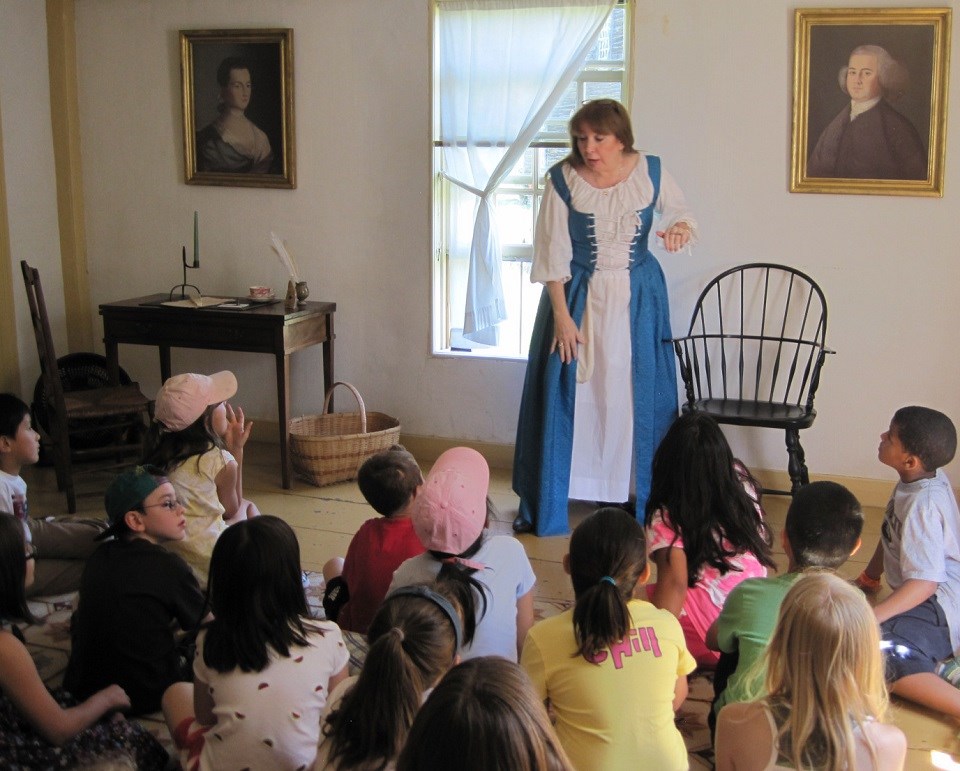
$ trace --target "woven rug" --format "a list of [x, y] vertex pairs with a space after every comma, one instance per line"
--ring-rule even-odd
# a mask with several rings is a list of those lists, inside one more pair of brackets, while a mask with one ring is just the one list
[[[42, 677], [49, 687], [60, 686], [70, 650], [69, 621], [76, 597], [75, 593], [31, 601], [29, 607], [40, 623], [22, 628], [31, 654]], [[691, 769], [713, 769], [712, 752], [706, 719], [713, 695], [712, 676], [708, 673], [695, 673], [690, 679], [688, 697], [677, 714], [676, 721], [688, 749]], [[306, 590], [308, 602], [313, 615], [322, 619], [323, 578], [321, 574], [309, 572]], [[174, 749], [161, 713], [137, 718], [170, 752]], [[360, 669], [367, 649], [365, 638], [350, 632], [344, 634], [351, 655], [350, 666], [353, 671]], [[556, 614], [570, 607], [569, 602], [536, 600], [535, 605], [536, 621]]]

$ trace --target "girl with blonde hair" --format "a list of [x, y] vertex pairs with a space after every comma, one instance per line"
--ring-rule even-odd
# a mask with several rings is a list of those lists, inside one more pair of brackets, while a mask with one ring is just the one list
[[888, 705], [877, 621], [861, 592], [833, 573], [811, 573], [798, 579], [786, 596], [780, 610], [777, 627], [767, 652], [766, 697], [760, 701], [727, 705], [719, 714], [716, 738], [716, 770], [750, 771], [764, 769], [867, 769], [889, 771], [903, 768], [907, 742], [899, 728], [881, 723]]

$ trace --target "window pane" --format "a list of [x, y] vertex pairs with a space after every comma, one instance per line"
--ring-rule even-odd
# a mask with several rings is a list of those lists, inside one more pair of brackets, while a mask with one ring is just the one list
[[498, 193], [495, 198], [496, 202], [496, 214], [501, 246], [506, 247], [510, 245], [532, 245], [533, 237], [533, 207], [531, 194], [506, 194]]
[[622, 86], [621, 82], [589, 82], [585, 84], [585, 96], [587, 100], [603, 98], [613, 99], [619, 101], [621, 100]]
[[540, 152], [543, 160], [541, 167], [545, 173], [554, 165], [566, 158], [570, 151], [568, 148], [543, 148]]
[[567, 135], [567, 124], [570, 118], [577, 108], [579, 103], [577, 96], [577, 82], [573, 81], [566, 89], [555, 107], [541, 128], [540, 134], [556, 135], [565, 139]]
[[609, 21], [601, 32], [596, 44], [591, 51], [586, 60], [588, 65], [595, 63], [608, 62], [622, 62], [625, 57], [624, 35], [625, 31], [625, 11], [623, 7], [616, 7], [612, 12]]

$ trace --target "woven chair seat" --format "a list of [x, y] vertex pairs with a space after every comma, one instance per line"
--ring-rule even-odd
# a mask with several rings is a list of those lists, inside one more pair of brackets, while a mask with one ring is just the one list
[[137, 383], [121, 386], [113, 386], [84, 391], [64, 392], [64, 400], [68, 419], [106, 418], [116, 416], [121, 410], [130, 413], [141, 412], [147, 408], [149, 401], [140, 390]]

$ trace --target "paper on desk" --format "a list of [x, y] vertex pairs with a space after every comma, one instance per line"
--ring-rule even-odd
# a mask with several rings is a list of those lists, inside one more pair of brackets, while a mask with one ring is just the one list
[[231, 298], [208, 297], [204, 296], [202, 297], [197, 297], [180, 300], [172, 300], [161, 303], [163, 306], [185, 308], [201, 308], [218, 306], [228, 302], [233, 302]]

